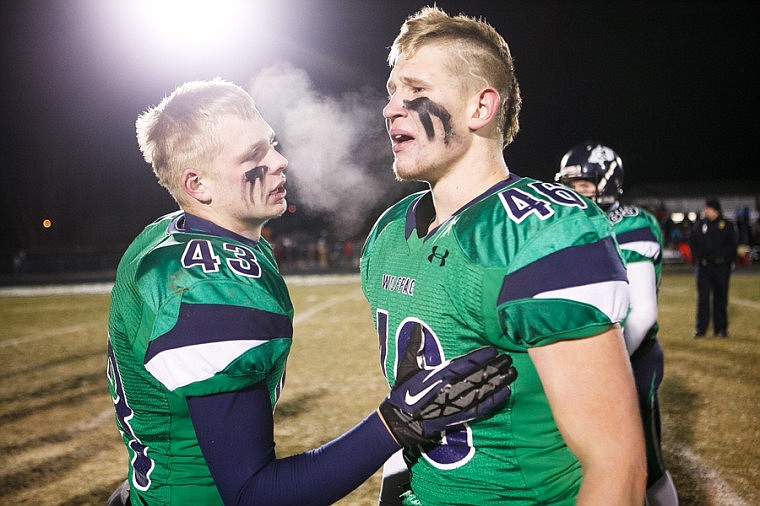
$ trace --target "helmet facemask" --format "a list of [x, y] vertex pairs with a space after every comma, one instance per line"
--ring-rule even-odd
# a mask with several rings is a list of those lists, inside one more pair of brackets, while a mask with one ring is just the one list
[[560, 171], [555, 175], [555, 180], [567, 186], [572, 186], [572, 182], [579, 180], [590, 181], [595, 187], [595, 193], [593, 199], [603, 210], [608, 210], [616, 204], [623, 191], [622, 185], [623, 175], [622, 161], [615, 151], [599, 143], [588, 142], [575, 147], [562, 158]]

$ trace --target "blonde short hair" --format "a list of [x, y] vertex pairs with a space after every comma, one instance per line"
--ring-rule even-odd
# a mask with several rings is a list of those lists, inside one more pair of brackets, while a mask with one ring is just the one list
[[496, 118], [498, 130], [502, 137], [504, 147], [512, 142], [519, 129], [518, 117], [521, 106], [520, 92], [509, 47], [503, 37], [488, 23], [462, 14], [450, 16], [438, 7], [425, 7], [405, 20], [389, 52], [388, 63], [392, 68], [402, 54], [408, 57], [427, 44], [445, 44], [454, 48], [450, 64], [454, 75], [464, 76], [462, 85], [467, 89], [484, 85], [491, 86], [497, 90], [501, 98], [500, 108]]
[[221, 117], [231, 115], [246, 119], [255, 119], [258, 115], [254, 102], [250, 95], [237, 85], [218, 78], [212, 80], [187, 82], [178, 87], [158, 104], [141, 114], [136, 121], [137, 140], [144, 159], [151, 165], [158, 180], [179, 203], [182, 197], [180, 176], [185, 168], [191, 167], [201, 172], [207, 169], [222, 148], [222, 140], [217, 137], [217, 127]]

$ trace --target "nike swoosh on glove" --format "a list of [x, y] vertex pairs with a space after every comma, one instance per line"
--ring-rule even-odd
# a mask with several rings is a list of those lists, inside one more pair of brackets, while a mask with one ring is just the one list
[[415, 324], [403, 358], [398, 368], [395, 384], [388, 396], [379, 407], [379, 411], [397, 442], [404, 447], [412, 447], [440, 439], [441, 433], [450, 427], [492, 414], [505, 406], [511, 393], [510, 384], [518, 377], [510, 356], [498, 353], [494, 346], [483, 347], [427, 370], [420, 365], [424, 362], [423, 330], [420, 324]]

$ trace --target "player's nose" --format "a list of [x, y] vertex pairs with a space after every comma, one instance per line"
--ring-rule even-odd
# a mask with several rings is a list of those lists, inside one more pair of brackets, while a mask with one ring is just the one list
[[395, 118], [405, 115], [407, 111], [403, 104], [403, 100], [396, 94], [392, 94], [389, 98], [388, 102], [382, 111], [383, 117], [386, 118], [386, 126], [390, 126], [390, 122]]

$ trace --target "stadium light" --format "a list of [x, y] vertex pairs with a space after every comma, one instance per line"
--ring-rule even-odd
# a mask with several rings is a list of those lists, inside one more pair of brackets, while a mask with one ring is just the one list
[[141, 24], [146, 40], [146, 46], [161, 50], [175, 56], [181, 55], [197, 58], [199, 54], [214, 53], [229, 43], [229, 35], [239, 35], [247, 16], [243, 15], [244, 5], [241, 1], [225, 0], [218, 1], [206, 0], [137, 0], [128, 3], [135, 15], [135, 20]]
[[231, 65], [240, 65], [256, 59], [257, 55], [271, 52], [281, 13], [274, 2], [237, 0], [117, 0], [106, 2], [90, 2], [90, 15], [86, 17], [90, 25], [90, 30], [84, 30], [83, 36], [89, 39], [87, 46], [94, 54], [91, 62], [113, 70], [114, 66], [107, 61], [116, 57], [120, 69], [127, 67], [133, 70], [126, 75], [144, 79], [147, 72], [169, 75], [192, 73], [210, 77], [209, 73], [220, 72]]

